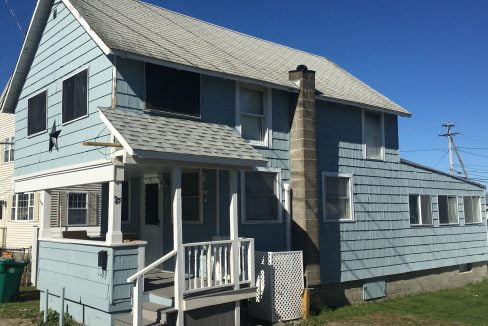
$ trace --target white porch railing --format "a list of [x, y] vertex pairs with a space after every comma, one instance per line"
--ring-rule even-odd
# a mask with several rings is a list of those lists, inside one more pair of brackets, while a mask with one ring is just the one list
[[239, 280], [232, 279], [231, 262], [232, 250], [232, 240], [227, 240], [184, 244], [185, 261], [185, 272], [187, 277], [184, 294], [223, 287], [234, 286], [237, 284], [249, 284], [254, 287], [254, 240], [241, 238], [237, 241], [238, 249], [238, 269]]

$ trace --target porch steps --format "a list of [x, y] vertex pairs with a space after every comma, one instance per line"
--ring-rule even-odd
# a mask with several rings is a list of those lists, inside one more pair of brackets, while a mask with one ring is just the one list
[[[147, 326], [166, 325], [167, 319], [167, 314], [176, 311], [172, 306], [167, 306], [154, 303], [150, 302], [143, 302], [142, 318], [143, 317], [142, 325]], [[126, 313], [115, 316], [115, 326], [125, 326], [132, 325], [132, 313]]]

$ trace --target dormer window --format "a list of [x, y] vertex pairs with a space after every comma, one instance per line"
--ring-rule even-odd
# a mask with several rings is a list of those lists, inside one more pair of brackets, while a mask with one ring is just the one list
[[145, 67], [146, 103], [146, 110], [154, 112], [161, 112], [200, 117], [200, 75], [196, 73], [185, 71], [153, 64], [146, 63]]

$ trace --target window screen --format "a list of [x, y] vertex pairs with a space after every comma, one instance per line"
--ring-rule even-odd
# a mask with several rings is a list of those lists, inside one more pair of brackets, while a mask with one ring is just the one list
[[327, 219], [335, 219], [348, 220], [352, 219], [351, 204], [350, 179], [349, 177], [330, 176], [325, 176], [325, 212]]
[[455, 196], [438, 196], [439, 214], [439, 218], [440, 224], [453, 224], [458, 223], [457, 212], [457, 200]]
[[422, 224], [432, 224], [432, 207], [431, 196], [427, 195], [422, 195], [420, 196], [421, 202], [421, 214]]
[[33, 97], [28, 100], [28, 135], [32, 135], [40, 132], [46, 130], [46, 114], [47, 96], [47, 92], [45, 91]]
[[255, 221], [278, 220], [277, 208], [278, 202], [278, 197], [276, 190], [277, 174], [270, 172], [245, 172], [245, 209], [246, 215], [245, 217], [247, 221]]
[[85, 70], [63, 81], [62, 119], [63, 123], [76, 119], [83, 116], [87, 115], [87, 86], [88, 70]]
[[432, 212], [431, 195], [422, 195], [410, 194], [409, 197], [410, 224], [415, 225], [432, 225]]
[[244, 139], [259, 141], [264, 141], [265, 135], [265, 120], [264, 97], [264, 92], [260, 90], [241, 87], [239, 99], [240, 103], [239, 105], [241, 114], [241, 134]]
[[200, 78], [199, 74], [189, 72], [152, 64], [146, 64], [145, 68], [146, 98], [146, 109], [155, 111], [170, 112], [188, 115], [200, 116]]
[[364, 115], [364, 139], [366, 150], [366, 158], [375, 159], [382, 159], [383, 136], [382, 131], [382, 115], [377, 113], [365, 112]]
[[182, 220], [188, 222], [196, 222], [200, 221], [200, 174], [197, 170], [196, 172], [188, 172], [182, 173], [181, 179], [182, 183]]
[[87, 193], [68, 193], [68, 225], [87, 225], [88, 203], [88, 197]]

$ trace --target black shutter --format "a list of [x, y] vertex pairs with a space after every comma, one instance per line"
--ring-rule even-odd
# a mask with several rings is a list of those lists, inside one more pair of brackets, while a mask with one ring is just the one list
[[47, 92], [45, 91], [33, 97], [28, 100], [28, 135], [32, 135], [42, 131], [46, 130], [46, 106]]
[[63, 81], [63, 106], [62, 111], [63, 115], [62, 119], [63, 123], [76, 119], [85, 115], [87, 115], [87, 84], [88, 72], [89, 71], [85, 70]]

